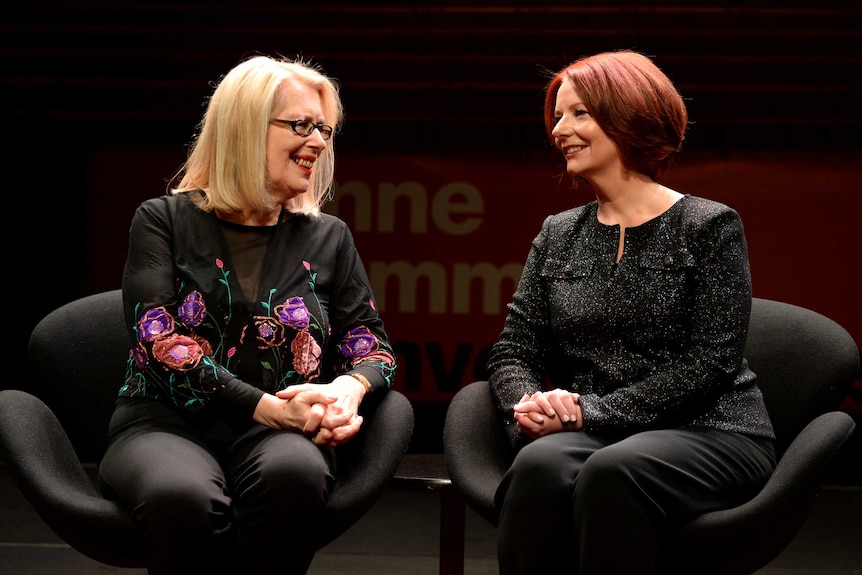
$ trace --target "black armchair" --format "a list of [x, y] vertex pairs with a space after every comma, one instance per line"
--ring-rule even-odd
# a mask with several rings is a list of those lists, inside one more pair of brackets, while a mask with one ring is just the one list
[[[77, 299], [48, 314], [35, 328], [30, 337], [29, 354], [37, 385], [33, 389], [40, 397], [22, 390], [0, 390], [0, 454], [17, 486], [47, 525], [64, 541], [83, 554], [102, 563], [123, 567], [144, 567], [144, 544], [125, 508], [103, 496], [95, 486], [92, 472], [105, 450], [108, 423], [129, 351], [120, 289]], [[363, 428], [355, 439], [340, 448], [336, 485], [328, 506], [328, 529], [317, 548], [323, 548], [353, 525], [379, 499], [407, 450], [413, 430], [414, 412], [405, 395], [391, 389], [377, 404], [367, 406]]]
[[[777, 436], [778, 466], [768, 482], [755, 498], [737, 507], [702, 515], [663, 541], [657, 571], [664, 574], [713, 575], [750, 575], [777, 557], [799, 531], [808, 516], [836, 453], [852, 434], [856, 424], [848, 414], [838, 410], [859, 370], [859, 352], [850, 334], [835, 322], [811, 310], [781, 302], [754, 298], [746, 356], [762, 390]], [[497, 416], [487, 382], [478, 381], [461, 388], [450, 403], [444, 426], [444, 451], [451, 482], [461, 491], [467, 504], [495, 527], [498, 517], [493, 501], [494, 494], [512, 459], [513, 452]]]

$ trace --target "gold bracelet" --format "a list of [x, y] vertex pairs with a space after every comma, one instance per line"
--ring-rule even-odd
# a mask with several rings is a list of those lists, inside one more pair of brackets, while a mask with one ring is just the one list
[[361, 383], [366, 387], [367, 392], [371, 392], [373, 388], [372, 383], [363, 375], [359, 373], [351, 373], [346, 375], [348, 375], [352, 377]]

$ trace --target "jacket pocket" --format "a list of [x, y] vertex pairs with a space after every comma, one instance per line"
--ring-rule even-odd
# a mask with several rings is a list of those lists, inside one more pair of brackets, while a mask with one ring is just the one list
[[542, 277], [549, 279], [566, 280], [588, 277], [592, 272], [594, 262], [586, 260], [570, 260], [562, 261], [551, 259], [545, 261], [542, 267], [541, 272]]

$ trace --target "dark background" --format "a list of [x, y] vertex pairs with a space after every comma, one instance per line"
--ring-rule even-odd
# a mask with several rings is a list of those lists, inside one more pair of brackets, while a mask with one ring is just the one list
[[[119, 287], [120, 277], [100, 277], [85, 266], [87, 209], [116, 201], [118, 218], [128, 218], [121, 178], [116, 183], [117, 197], [92, 197], [99, 157], [106, 151], [131, 158], [139, 154], [174, 154], [179, 167], [215, 80], [243, 58], [255, 53], [311, 58], [342, 83], [347, 123], [338, 138], [338, 154], [399, 154], [508, 159], [522, 163], [547, 150], [540, 117], [546, 69], [556, 70], [578, 57], [605, 50], [633, 49], [654, 57], [687, 99], [692, 124], [684, 154], [802, 161], [822, 158], [859, 165], [862, 127], [862, 12], [853, 1], [824, 0], [806, 5], [762, 1], [700, 2], [665, 0], [654, 2], [480, 2], [469, 3], [383, 0], [363, 6], [349, 0], [308, 2], [6, 2], [0, 22], [0, 51], [2, 55], [0, 128], [4, 137], [6, 325], [11, 331], [11, 364], [26, 365], [26, 343], [33, 326], [53, 308], [106, 286]], [[418, 408], [416, 450], [437, 450], [444, 405]], [[27, 387], [26, 372], [11, 369], [2, 387]], [[858, 230], [847, 239], [859, 242]]]

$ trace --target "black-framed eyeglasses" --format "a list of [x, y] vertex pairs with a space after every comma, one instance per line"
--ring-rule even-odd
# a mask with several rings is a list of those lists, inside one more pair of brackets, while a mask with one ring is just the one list
[[331, 126], [323, 124], [316, 124], [311, 121], [302, 119], [293, 120], [273, 119], [272, 122], [276, 122], [282, 124], [291, 126], [291, 127], [296, 134], [305, 137], [310, 136], [316, 128], [320, 132], [321, 136], [324, 140], [329, 140], [332, 136], [334, 131]]

